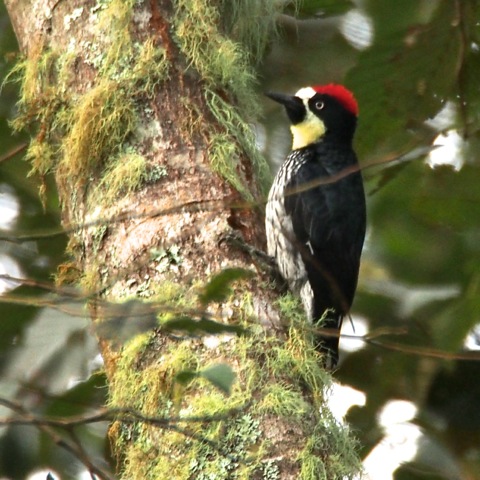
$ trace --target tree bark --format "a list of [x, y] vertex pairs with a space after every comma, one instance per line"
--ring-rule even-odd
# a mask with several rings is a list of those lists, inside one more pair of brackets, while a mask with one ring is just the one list
[[[248, 479], [350, 478], [359, 468], [348, 436], [324, 407], [323, 391], [330, 378], [319, 367], [307, 333], [293, 318], [295, 311], [289, 299], [275, 304], [277, 294], [252, 258], [222, 238], [226, 232], [234, 231], [256, 248], [264, 248], [262, 205], [265, 194], [266, 165], [255, 150], [247, 122], [255, 107], [253, 59], [266, 42], [273, 14], [269, 1], [250, 2], [213, 0], [99, 0], [9, 0], [5, 1], [25, 59], [18, 66], [22, 88], [17, 128], [37, 125], [27, 156], [38, 174], [54, 173], [62, 207], [62, 221], [70, 236], [71, 271], [82, 272], [77, 281], [87, 295], [109, 383], [110, 407], [132, 409], [146, 417], [167, 420], [161, 424], [146, 419], [112, 424], [110, 436], [122, 478]], [[232, 276], [240, 276], [228, 295], [208, 284], [212, 276], [232, 266], [255, 273], [248, 278], [230, 270]], [[224, 370], [208, 367], [227, 363], [237, 375], [230, 393], [221, 390]], [[240, 337], [227, 331], [233, 325], [249, 332]], [[174, 330], [165, 327], [178, 318], [185, 320]], [[221, 334], [210, 335], [209, 328], [220, 328]]]

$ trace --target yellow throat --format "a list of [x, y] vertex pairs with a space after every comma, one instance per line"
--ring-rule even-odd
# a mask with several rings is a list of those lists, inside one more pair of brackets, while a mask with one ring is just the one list
[[306, 112], [306, 118], [300, 123], [295, 125], [291, 125], [290, 129], [293, 136], [293, 142], [292, 149], [299, 149], [318, 141], [325, 133], [326, 129], [324, 123], [317, 116], [313, 114], [308, 105], [308, 100], [317, 93], [310, 87], [304, 87], [296, 92], [295, 96], [301, 98], [305, 106]]
[[324, 123], [307, 108], [307, 117], [300, 123], [295, 125], [291, 125], [290, 129], [293, 136], [293, 142], [292, 149], [300, 149], [317, 141], [324, 135], [326, 130]]

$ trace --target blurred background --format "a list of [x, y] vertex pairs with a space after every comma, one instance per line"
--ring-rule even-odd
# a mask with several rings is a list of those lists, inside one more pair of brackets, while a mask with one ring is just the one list
[[[259, 98], [264, 115], [256, 126], [259, 145], [275, 172], [291, 146], [287, 119], [279, 106], [260, 95], [265, 90], [293, 93], [304, 85], [341, 82], [354, 92], [361, 107], [355, 145], [363, 170], [368, 196], [368, 229], [358, 290], [350, 322], [343, 329], [341, 361], [329, 402], [339, 419], [345, 419], [360, 442], [362, 458], [371, 480], [480, 479], [480, 211], [480, 6], [477, 0], [304, 0], [296, 12], [286, 4], [285, 14], [278, 18], [281, 37], [272, 43], [260, 68]], [[58, 201], [52, 179], [30, 176], [23, 149], [29, 136], [13, 135], [7, 121], [15, 116], [16, 85], [5, 84], [0, 95], [0, 227], [3, 237], [27, 235], [21, 242], [0, 239], [0, 396], [18, 403], [41, 415], [67, 415], [88, 412], [102, 405], [106, 395], [103, 375], [94, 373], [99, 362], [84, 305], [68, 293], [54, 297], [53, 278], [64, 258], [67, 237], [61, 233]], [[27, 478], [40, 469], [61, 473], [62, 478], [81, 478], [84, 467], [52, 441], [52, 436], [31, 427], [0, 427], [0, 478]], [[0, 8], [0, 78], [5, 78], [17, 55], [17, 46], [3, 4]], [[108, 459], [105, 424], [78, 429], [78, 436], [88, 448], [88, 455], [102, 466]], [[0, 400], [0, 418], [10, 416], [18, 404], [3, 406]], [[30, 279], [30, 284], [19, 286], [5, 275]], [[37, 191], [46, 185], [47, 197], [43, 207]], [[367, 335], [368, 341], [351, 338]]]

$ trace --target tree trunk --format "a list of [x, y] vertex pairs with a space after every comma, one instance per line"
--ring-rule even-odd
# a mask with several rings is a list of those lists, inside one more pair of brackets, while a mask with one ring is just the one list
[[[257, 152], [248, 124], [256, 110], [253, 62], [266, 44], [273, 17], [274, 2], [233, 0], [118, 0], [86, 1], [9, 0], [5, 1], [25, 59], [17, 67], [22, 86], [17, 128], [37, 125], [28, 153], [34, 173], [55, 173], [65, 227], [70, 234], [71, 271], [82, 272], [77, 281], [87, 295], [107, 374], [111, 407], [133, 409], [142, 416], [166, 420], [159, 423], [140, 419], [112, 424], [110, 434], [122, 478], [232, 479], [350, 478], [358, 469], [358, 462], [346, 432], [336, 424], [324, 406], [323, 392], [330, 377], [319, 368], [316, 355], [289, 296], [276, 302], [277, 295], [251, 258], [222, 237], [231, 230], [259, 249], [264, 243], [262, 212], [268, 168]], [[233, 369], [237, 377], [230, 390], [228, 367]], [[241, 268], [255, 273], [249, 276], [228, 267]], [[216, 283], [208, 280], [223, 271]], [[245, 335], [234, 334], [241, 327]]]

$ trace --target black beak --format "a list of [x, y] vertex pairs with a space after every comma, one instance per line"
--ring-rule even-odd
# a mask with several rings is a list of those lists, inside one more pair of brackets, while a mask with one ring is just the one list
[[305, 119], [306, 113], [306, 109], [304, 104], [302, 100], [298, 97], [292, 95], [288, 95], [280, 93], [270, 92], [266, 92], [265, 95], [275, 101], [283, 105], [285, 108], [289, 118], [292, 124], [297, 124], [301, 122]]

